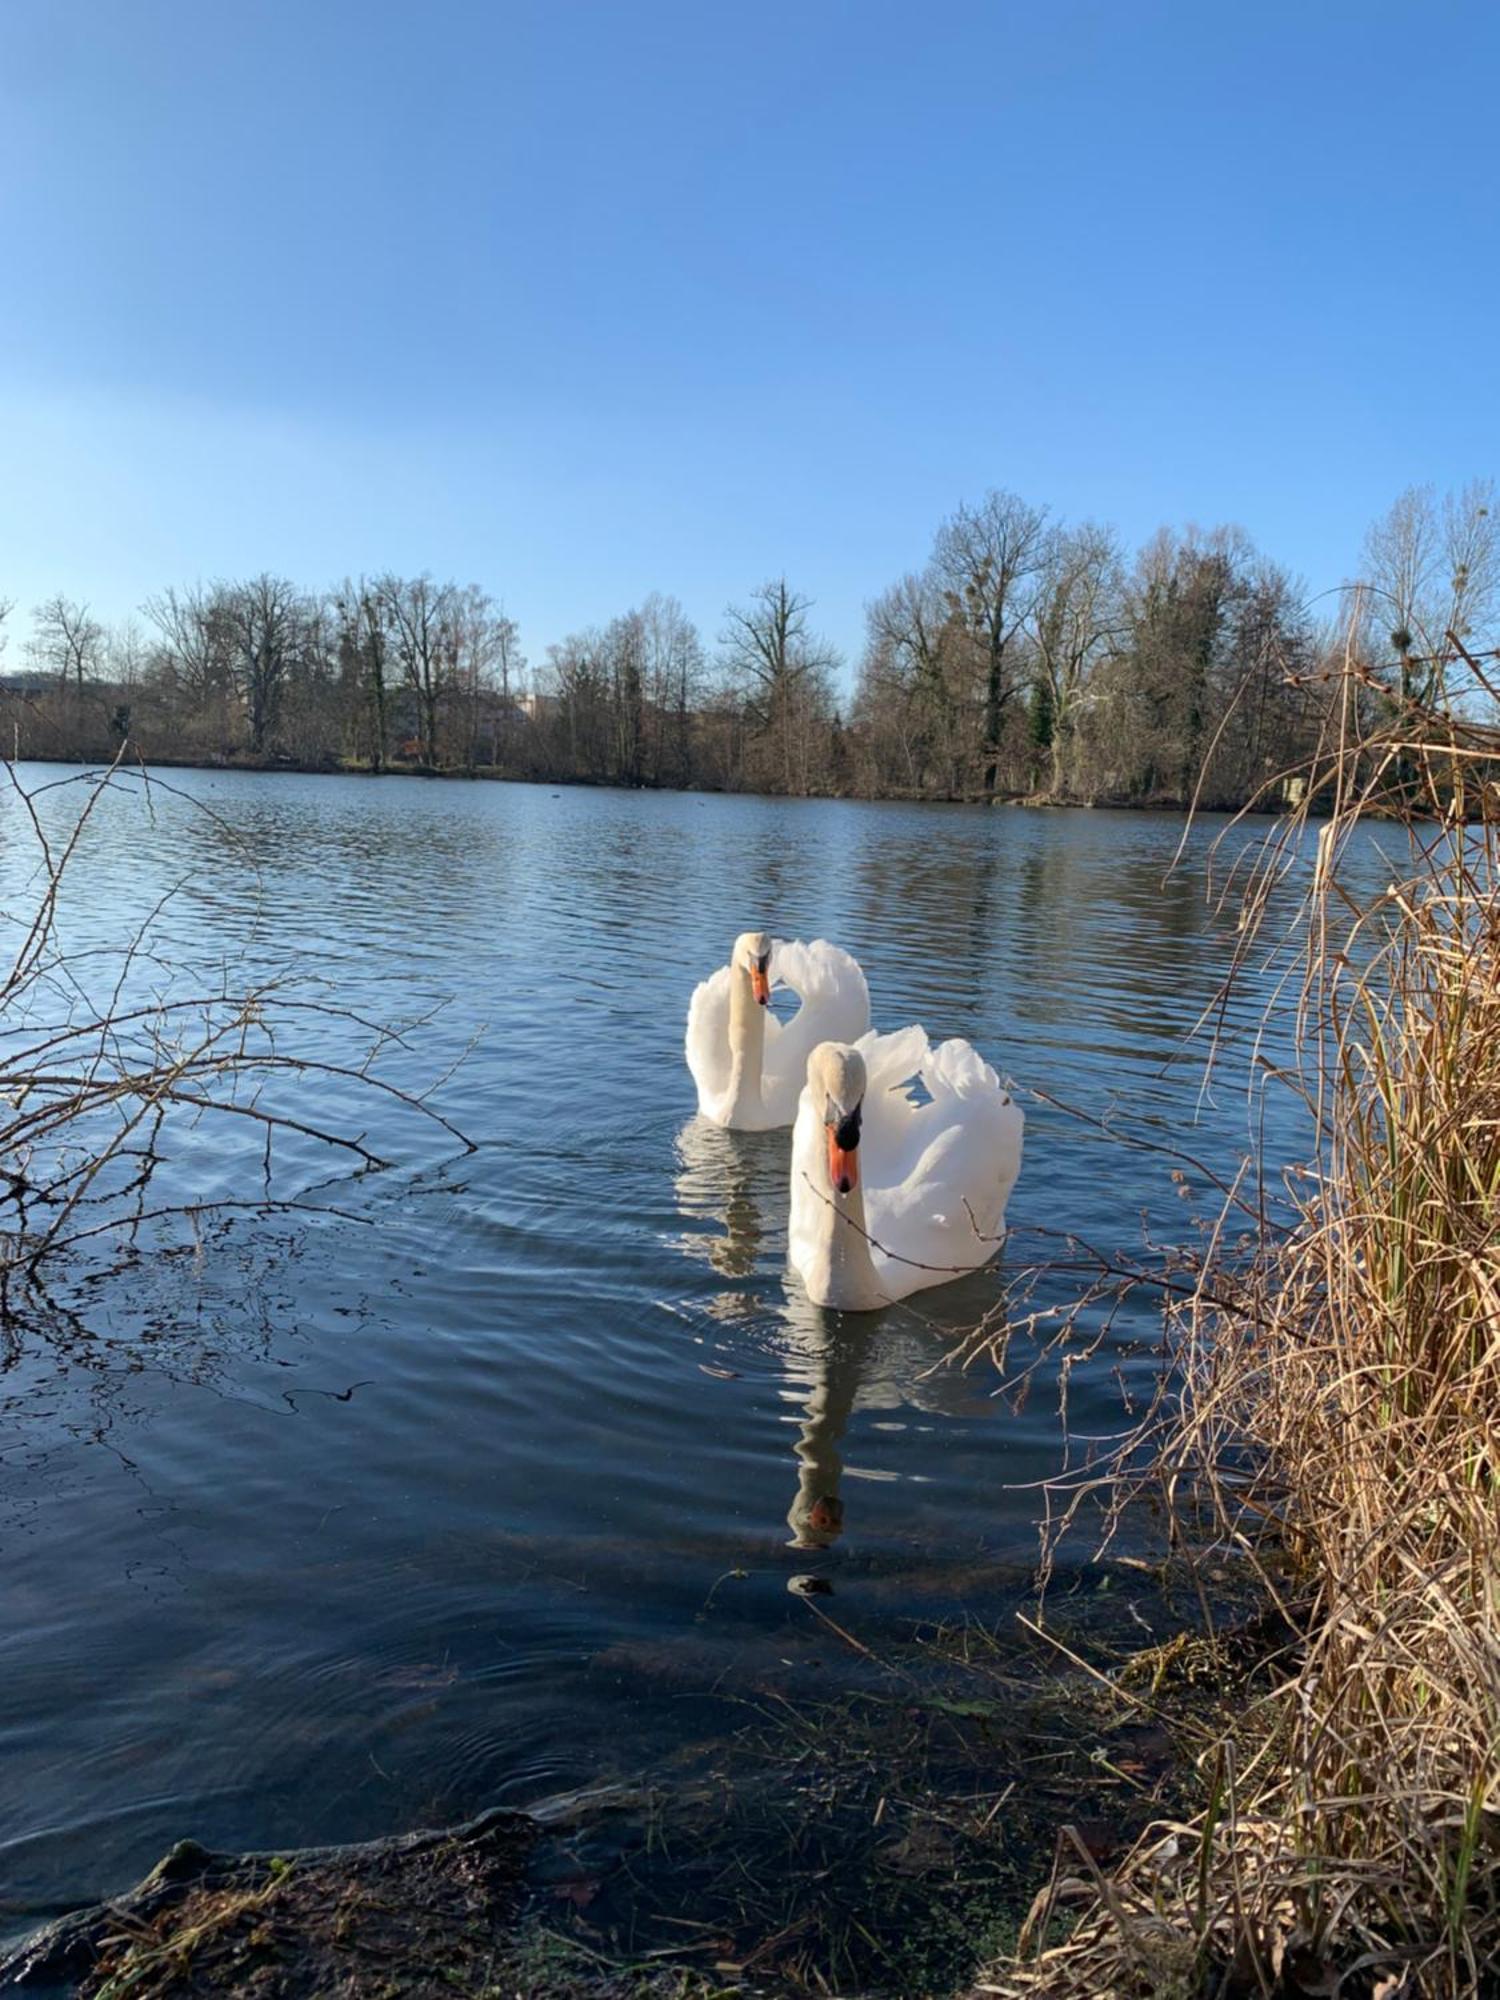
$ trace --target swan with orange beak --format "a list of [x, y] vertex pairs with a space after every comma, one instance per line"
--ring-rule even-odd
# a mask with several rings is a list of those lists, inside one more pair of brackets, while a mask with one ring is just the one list
[[813, 1304], [868, 1311], [889, 1302], [874, 1266], [866, 1224], [865, 1192], [861, 1184], [860, 1152], [867, 1078], [865, 1059], [857, 1048], [827, 1041], [812, 1051], [793, 1135], [789, 1250]]
[[[819, 939], [810, 944], [774, 940], [765, 931], [747, 931], [736, 938], [728, 964], [697, 986], [689, 1006], [685, 1054], [698, 1091], [700, 1113], [717, 1124], [741, 1130], [770, 1130], [792, 1124], [810, 1050], [826, 1037], [854, 1038], [869, 1028], [869, 992], [860, 967], [848, 953]], [[801, 1005], [783, 1022], [770, 1010], [773, 990], [784, 987], [797, 994]]]
[[[933, 1047], [920, 1026], [888, 1034], [867, 1033], [853, 1045], [827, 1042], [812, 1050], [792, 1137], [789, 1258], [813, 1304], [848, 1311], [869, 1311], [977, 1268], [995, 1254], [1003, 1241], [1005, 1206], [1022, 1164], [1023, 1115], [1004, 1085], [967, 1042], [955, 1039]], [[926, 1095], [920, 1103], [908, 1086], [918, 1077]]]

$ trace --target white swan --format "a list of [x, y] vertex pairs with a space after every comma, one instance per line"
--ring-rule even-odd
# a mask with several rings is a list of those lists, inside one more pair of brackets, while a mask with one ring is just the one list
[[[853, 1046], [826, 1042], [811, 1052], [793, 1134], [788, 1256], [815, 1305], [854, 1311], [874, 1309], [983, 1265], [1002, 1241], [1005, 1205], [1020, 1170], [1024, 1116], [994, 1072], [967, 1042], [955, 1038], [932, 1048], [921, 1026], [888, 1034], [868, 1033]], [[918, 1104], [905, 1086], [918, 1075], [930, 1100]]]
[[[729, 963], [697, 986], [690, 1001], [686, 1033], [686, 1060], [697, 1086], [700, 1113], [717, 1124], [742, 1130], [769, 1130], [793, 1123], [810, 1051], [824, 1039], [854, 1040], [870, 1027], [869, 993], [863, 972], [850, 954], [821, 940], [810, 943], [774, 941], [764, 932], [747, 932], [736, 939]], [[785, 985], [799, 995], [801, 1004], [789, 1021], [781, 1022], [767, 1010], [772, 987]]]

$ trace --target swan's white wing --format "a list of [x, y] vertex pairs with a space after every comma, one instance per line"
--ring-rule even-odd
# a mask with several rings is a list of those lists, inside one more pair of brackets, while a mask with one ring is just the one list
[[866, 1086], [862, 1123], [862, 1154], [879, 1186], [903, 1182], [920, 1147], [919, 1137], [914, 1151], [913, 1117], [917, 1108], [906, 1089], [913, 1077], [921, 1073], [931, 1051], [924, 1028], [916, 1024], [888, 1033], [870, 1030], [855, 1043], [866, 1063]]
[[871, 1156], [873, 1185], [867, 1197], [868, 1228], [887, 1255], [876, 1259], [884, 1283], [894, 1298], [942, 1281], [945, 1276], [980, 1266], [994, 1254], [1002, 1237], [1006, 1203], [1021, 1168], [1024, 1116], [994, 1072], [968, 1043], [954, 1038], [931, 1050], [919, 1072], [932, 1101], [909, 1109], [895, 1165], [905, 1168], [899, 1180]]
[[780, 1123], [792, 1123], [806, 1075], [807, 1060], [813, 1048], [824, 1041], [856, 1042], [869, 1028], [870, 1006], [866, 976], [850, 954], [820, 939], [809, 943], [776, 941], [773, 946], [770, 971], [773, 985], [786, 985], [798, 994], [802, 1005], [785, 1024], [772, 1016], [767, 1019], [762, 1086], [763, 1101]]
[[960, 1208], [966, 1228], [974, 1228], [993, 1248], [1003, 1230], [1005, 1206], [1021, 1169], [1024, 1118], [1010, 1091], [968, 1042], [954, 1038], [938, 1046], [921, 1074], [934, 1102], [925, 1109], [941, 1114], [960, 1140], [947, 1154], [947, 1172], [934, 1182], [935, 1194]]
[[866, 1063], [867, 1094], [887, 1093], [906, 1083], [922, 1070], [930, 1055], [930, 1044], [925, 1029], [916, 1023], [899, 1030], [886, 1032], [871, 1030], [858, 1039], [857, 1046]]
[[731, 970], [726, 964], [695, 988], [689, 1004], [685, 1042], [686, 1061], [697, 1086], [700, 1113], [714, 1118], [729, 1084], [731, 1067], [729, 1033]]

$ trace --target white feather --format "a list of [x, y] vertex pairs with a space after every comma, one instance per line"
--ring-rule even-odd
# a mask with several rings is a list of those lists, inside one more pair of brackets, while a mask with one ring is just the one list
[[738, 1129], [772, 1129], [793, 1123], [811, 1049], [824, 1040], [854, 1040], [868, 1030], [870, 1015], [868, 986], [861, 968], [850, 954], [824, 940], [777, 942], [772, 945], [770, 971], [771, 988], [785, 987], [798, 995], [800, 1005], [785, 1023], [765, 1009], [759, 1073], [736, 1093], [733, 1089], [733, 1054], [730, 1040], [732, 967], [722, 967], [695, 988], [688, 1010], [685, 1049], [687, 1064], [697, 1086], [700, 1113], [716, 1123]]
[[690, 1000], [687, 1018], [685, 1049], [688, 1066], [697, 1086], [700, 1112], [712, 1119], [714, 1105], [721, 1100], [727, 1088], [730, 1074], [729, 1028], [730, 967], [725, 964], [696, 986]]
[[[854, 1044], [865, 1061], [867, 1078], [858, 1151], [858, 1194], [852, 1199], [835, 1197], [828, 1173], [824, 1120], [826, 1106], [811, 1083], [803, 1092], [793, 1136], [789, 1255], [815, 1304], [859, 1311], [887, 1304], [981, 1266], [997, 1253], [1003, 1240], [1005, 1207], [1021, 1168], [1024, 1117], [995, 1072], [965, 1040], [953, 1039], [933, 1047], [920, 1026], [887, 1034], [869, 1033]], [[904, 1085], [917, 1076], [930, 1100], [918, 1103]]]

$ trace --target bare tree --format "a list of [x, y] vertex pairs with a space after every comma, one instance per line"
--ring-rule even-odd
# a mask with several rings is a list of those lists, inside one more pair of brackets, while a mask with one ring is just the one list
[[904, 577], [866, 607], [867, 640], [855, 710], [870, 737], [878, 765], [900, 771], [899, 782], [918, 792], [936, 787], [950, 795], [960, 789], [966, 753], [965, 726], [969, 706], [966, 687], [970, 653], [967, 636], [933, 568]]
[[75, 603], [59, 593], [34, 609], [33, 631], [28, 650], [37, 667], [57, 675], [60, 693], [67, 694], [71, 682], [75, 692], [81, 696], [87, 680], [103, 677], [107, 636], [102, 625], [90, 616], [87, 604]]
[[1485, 646], [1493, 639], [1495, 621], [1500, 609], [1500, 518], [1496, 512], [1496, 494], [1493, 480], [1474, 480], [1455, 493], [1446, 494], [1443, 505], [1443, 551], [1448, 593], [1445, 629], [1464, 641]]
[[[511, 707], [510, 687], [512, 679], [523, 667], [517, 626], [477, 584], [463, 587], [448, 586], [448, 629], [454, 699], [461, 702], [466, 724], [465, 762], [471, 769], [482, 761], [499, 762], [499, 722], [508, 718]], [[486, 720], [490, 724], [488, 760], [479, 757]]]
[[976, 507], [962, 506], [939, 530], [932, 559], [951, 611], [971, 638], [979, 667], [983, 701], [982, 780], [985, 796], [994, 795], [1007, 710], [1021, 683], [1015, 642], [1024, 629], [1047, 552], [1047, 509], [1031, 506], [1012, 493], [994, 490]]
[[[144, 604], [145, 647], [131, 626], [107, 634], [83, 605], [60, 596], [40, 607], [25, 661], [46, 673], [0, 678], [0, 740], [44, 756], [110, 755], [126, 732], [143, 753], [220, 761], [244, 749], [326, 769], [348, 756], [382, 770], [391, 758], [648, 785], [696, 783], [789, 792], [842, 787], [955, 797], [1028, 783], [1058, 796], [1233, 804], [1264, 794], [1265, 774], [1300, 757], [1313, 709], [1318, 647], [1298, 607], [1301, 592], [1233, 530], [1163, 532], [1140, 552], [1127, 578], [1111, 531], [1088, 523], [1066, 529], [1016, 495], [996, 490], [941, 523], [928, 561], [870, 601], [849, 730], [836, 712], [833, 649], [811, 630], [811, 603], [779, 577], [728, 610], [713, 663], [678, 601], [658, 594], [553, 648], [530, 691], [515, 623], [482, 588], [389, 573], [314, 595], [273, 576], [167, 590]], [[1362, 586], [1365, 696], [1373, 709], [1415, 699], [1462, 710], [1486, 699], [1482, 665], [1500, 641], [1500, 523], [1492, 484], [1478, 480], [1449, 495], [1412, 487], [1369, 533]]]
[[552, 737], [552, 768], [565, 774], [635, 786], [684, 781], [690, 774], [691, 730], [703, 697], [703, 653], [697, 632], [676, 600], [654, 594], [605, 626], [573, 633], [548, 651], [547, 689], [556, 707], [556, 726], [541, 734]]
[[648, 774], [653, 783], [687, 784], [692, 772], [692, 723], [704, 695], [705, 657], [698, 631], [676, 598], [653, 592], [639, 608], [642, 660], [649, 731]]
[[1242, 564], [1227, 610], [1216, 694], [1219, 716], [1203, 802], [1236, 804], [1262, 793], [1269, 781], [1307, 759], [1315, 745], [1317, 712], [1312, 690], [1319, 649], [1305, 605], [1306, 588], [1275, 563], [1254, 556]]
[[1195, 794], [1220, 711], [1218, 690], [1231, 611], [1254, 553], [1240, 530], [1220, 527], [1205, 535], [1194, 528], [1180, 536], [1163, 528], [1141, 551], [1125, 594], [1125, 635], [1119, 672], [1111, 676], [1112, 731], [1121, 761], [1129, 766], [1134, 796], [1186, 804]]
[[428, 574], [406, 580], [389, 573], [377, 578], [372, 587], [391, 632], [394, 656], [405, 684], [416, 702], [423, 759], [433, 766], [439, 762], [439, 732], [456, 679], [455, 588], [450, 584], [436, 585]]
[[366, 756], [372, 773], [380, 776], [386, 767], [389, 738], [388, 718], [390, 637], [382, 603], [373, 588], [363, 578], [356, 582], [348, 580], [331, 594], [336, 623], [340, 681], [344, 691], [344, 709], [354, 754]]
[[754, 721], [765, 751], [767, 768], [788, 793], [807, 791], [809, 782], [809, 727], [826, 722], [829, 709], [829, 678], [839, 659], [836, 650], [810, 633], [807, 618], [813, 602], [791, 589], [784, 577], [762, 584], [746, 606], [729, 606], [720, 642], [723, 668]]
[[643, 622], [638, 611], [630, 611], [611, 620], [601, 636], [597, 654], [608, 716], [609, 753], [608, 774], [619, 784], [638, 786], [642, 783], [646, 736]]
[[1394, 654], [1397, 686], [1402, 698], [1428, 705], [1445, 699], [1447, 674], [1457, 656], [1447, 639], [1450, 632], [1467, 645], [1484, 640], [1500, 606], [1500, 529], [1493, 481], [1475, 480], [1439, 500], [1432, 485], [1408, 487], [1365, 537], [1363, 582], [1372, 588], [1366, 602], [1372, 652]]
[[217, 594], [229, 639], [231, 669], [249, 721], [251, 751], [262, 755], [278, 720], [285, 685], [306, 635], [310, 606], [303, 594], [289, 581], [263, 573], [250, 581], [218, 587]]
[[518, 693], [526, 673], [527, 663], [521, 644], [520, 629], [516, 620], [507, 614], [501, 604], [494, 609], [491, 620], [489, 663], [497, 705], [494, 760], [497, 765], [510, 766], [514, 753], [514, 737], [519, 720]]
[[232, 685], [231, 652], [232, 641], [226, 605], [219, 591], [198, 584], [180, 591], [171, 588], [144, 603], [143, 613], [159, 634], [161, 663], [175, 683], [196, 703], [203, 704], [227, 691]]
[[1052, 538], [1032, 610], [1031, 632], [1037, 681], [1043, 691], [1049, 732], [1044, 746], [1050, 753], [1052, 794], [1064, 797], [1070, 786], [1069, 762], [1079, 703], [1085, 696], [1094, 667], [1118, 640], [1121, 632], [1123, 571], [1114, 531], [1089, 522], [1074, 529], [1059, 531]]
[[302, 593], [299, 600], [283, 686], [276, 717], [278, 753], [323, 769], [335, 764], [348, 736], [343, 706], [341, 623], [329, 599]]
[[149, 649], [139, 626], [132, 617], [128, 619], [107, 633], [105, 655], [106, 676], [116, 691], [130, 692], [138, 688], [144, 679], [149, 659]]
[[546, 676], [550, 698], [556, 705], [556, 735], [570, 777], [597, 780], [612, 776], [613, 730], [611, 711], [613, 679], [608, 661], [604, 634], [591, 627], [547, 648]]
[[122, 742], [131, 734], [135, 700], [144, 685], [149, 661], [149, 651], [140, 628], [132, 618], [107, 633], [105, 667], [108, 685], [109, 735], [112, 742]]

